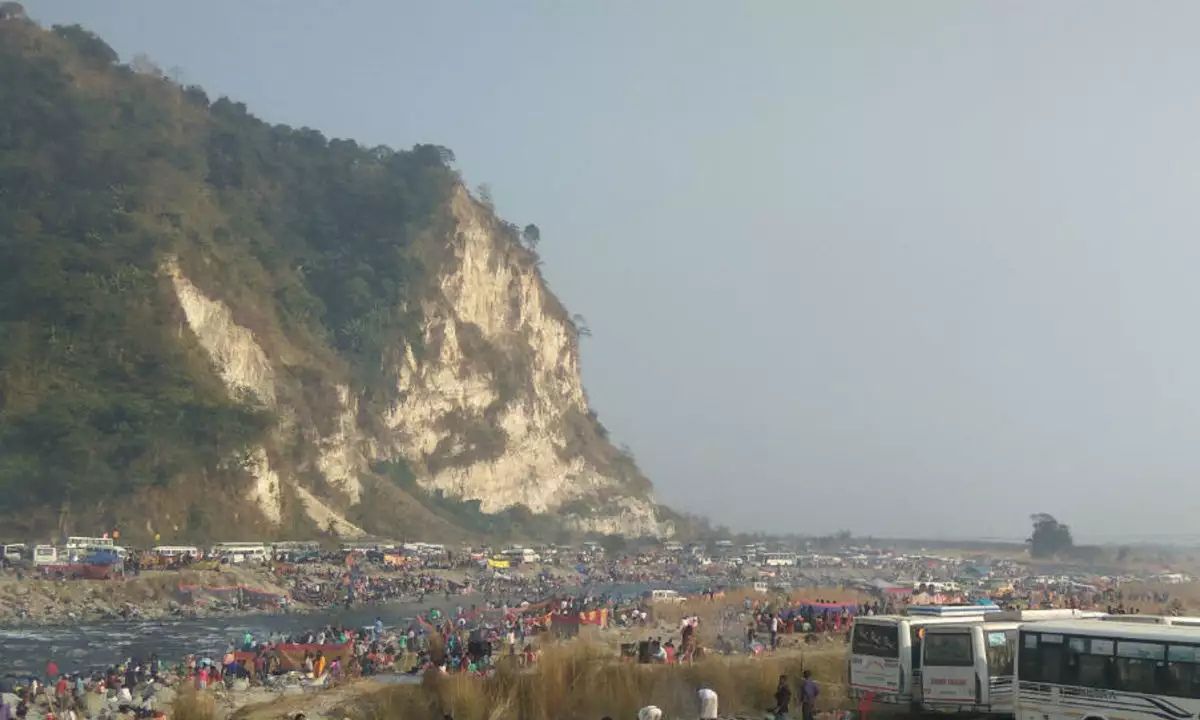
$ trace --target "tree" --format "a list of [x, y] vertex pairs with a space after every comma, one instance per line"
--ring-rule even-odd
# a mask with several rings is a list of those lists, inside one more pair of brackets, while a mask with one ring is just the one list
[[1034, 527], [1032, 535], [1027, 541], [1030, 547], [1030, 555], [1035, 558], [1049, 558], [1073, 549], [1073, 540], [1068, 526], [1060, 523], [1051, 515], [1044, 513], [1037, 513], [1030, 516]]
[[493, 200], [492, 191], [490, 185], [486, 183], [481, 183], [477, 188], [477, 192], [480, 202], [490, 208], [493, 207]]
[[536, 249], [540, 241], [540, 229], [536, 225], [531, 223], [526, 225], [522, 232], [522, 238], [526, 246], [531, 250]]
[[117, 53], [98, 36], [76, 24], [67, 26], [56, 25], [52, 28], [55, 34], [72, 44], [81, 56], [99, 66], [106, 66], [115, 63], [118, 59]]
[[25, 8], [17, 2], [0, 2], [0, 20], [5, 20], [9, 19], [16, 20], [21, 20], [26, 18]]
[[580, 337], [591, 337], [592, 333], [585, 317], [580, 314], [574, 314], [571, 319]]

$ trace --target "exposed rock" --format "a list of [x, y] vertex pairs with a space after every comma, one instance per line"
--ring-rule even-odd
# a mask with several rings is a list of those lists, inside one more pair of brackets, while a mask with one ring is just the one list
[[[337, 407], [323, 434], [316, 426], [300, 428], [325, 487], [307, 485], [298, 474], [273, 467], [266, 448], [255, 448], [244, 465], [252, 481], [246, 496], [270, 522], [278, 524], [284, 513], [283, 486], [291, 486], [305, 515], [321, 530], [333, 529], [339, 536], [360, 537], [366, 531], [346, 518], [359, 502], [373, 461], [403, 460], [423, 488], [466, 500], [479, 500], [482, 512], [493, 513], [521, 505], [536, 513], [561, 513], [563, 523], [574, 530], [630, 535], [668, 535], [673, 528], [659, 519], [657, 506], [630, 462], [621, 471], [616, 454], [594, 425], [581, 379], [577, 331], [561, 306], [549, 293], [531, 254], [505, 235], [497, 219], [459, 187], [450, 204], [456, 228], [450, 237], [430, 237], [418, 252], [439, 259], [422, 306], [422, 353], [399, 337], [394, 368], [395, 400], [379, 418], [363, 418], [360, 400], [348, 384], [331, 377], [328, 385]], [[232, 309], [198, 289], [173, 258], [164, 266], [189, 327], [212, 360], [231, 393], [276, 409], [285, 427], [306, 415], [302, 408], [287, 405], [300, 391], [285, 386], [269, 355], [252, 331], [235, 321]]]

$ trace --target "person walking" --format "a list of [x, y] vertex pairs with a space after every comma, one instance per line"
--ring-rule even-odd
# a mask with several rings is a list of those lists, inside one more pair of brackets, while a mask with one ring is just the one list
[[787, 720], [792, 695], [786, 675], [780, 675], [779, 682], [774, 697], [775, 701], [774, 716], [775, 720]]
[[806, 669], [803, 673], [803, 679], [800, 690], [802, 707], [802, 712], [803, 720], [814, 720], [816, 701], [820, 691], [818, 684], [811, 677], [811, 672]]

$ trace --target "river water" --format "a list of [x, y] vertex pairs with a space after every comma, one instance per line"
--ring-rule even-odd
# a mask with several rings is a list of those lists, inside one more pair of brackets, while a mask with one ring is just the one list
[[[331, 624], [354, 628], [372, 625], [378, 616], [387, 627], [406, 626], [417, 616], [435, 607], [449, 614], [457, 606], [483, 605], [485, 598], [479, 595], [454, 596], [447, 602], [440, 596], [430, 595], [423, 603], [399, 602], [343, 609], [283, 614], [257, 614], [209, 618], [113, 621], [42, 627], [0, 628], [0, 675], [41, 674], [48, 660], [53, 659], [62, 671], [67, 673], [104, 667], [131, 658], [147, 659], [154, 652], [165, 662], [173, 663], [187, 654], [220, 658], [232, 640], [239, 642], [247, 631], [260, 641], [273, 633], [293, 634]], [[591, 592], [634, 597], [646, 589], [645, 585], [609, 585], [589, 588]]]
[[241, 639], [247, 631], [262, 640], [272, 633], [290, 634], [334, 624], [351, 627], [371, 626], [379, 616], [387, 626], [405, 625], [420, 612], [429, 608], [430, 604], [395, 603], [338, 611], [324, 611], [286, 614], [257, 614], [226, 617], [98, 622], [59, 626], [0, 629], [0, 674], [41, 674], [48, 660], [54, 659], [64, 673], [103, 667], [135, 657], [145, 659], [155, 652], [165, 662], [172, 663], [190, 653], [219, 659], [231, 641]]

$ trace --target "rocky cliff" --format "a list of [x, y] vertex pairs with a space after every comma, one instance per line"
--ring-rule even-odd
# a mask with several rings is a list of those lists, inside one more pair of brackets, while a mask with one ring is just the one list
[[673, 530], [632, 459], [613, 447], [590, 409], [581, 379], [577, 328], [540, 275], [536, 252], [522, 243], [515, 228], [466, 191], [444, 147], [366, 148], [308, 130], [266, 125], [229, 100], [210, 101], [199, 88], [179, 88], [151, 71], [133, 72], [96, 37], [78, 28], [40, 29], [19, 18], [0, 19], [0, 188], [0, 283], [0, 329], [11, 342], [0, 354], [0, 440], [9, 452], [0, 466], [0, 485], [10, 509], [25, 510], [27, 524], [88, 530], [109, 521], [148, 535], [195, 536], [242, 532], [448, 537], [499, 530], [514, 534], [560, 530], [661, 536]]

